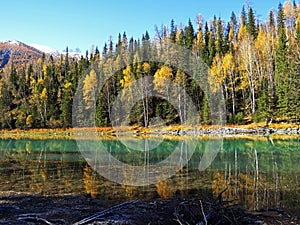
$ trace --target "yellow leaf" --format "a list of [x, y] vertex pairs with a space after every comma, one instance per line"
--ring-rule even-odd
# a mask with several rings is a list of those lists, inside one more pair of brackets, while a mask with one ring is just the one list
[[47, 99], [47, 90], [45, 87], [40, 95], [41, 100], [43, 100]]

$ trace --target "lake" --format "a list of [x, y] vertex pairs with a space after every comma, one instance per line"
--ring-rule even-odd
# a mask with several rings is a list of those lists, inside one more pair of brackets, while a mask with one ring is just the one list
[[[48, 196], [53, 195], [58, 196], [67, 194], [88, 196], [105, 200], [110, 204], [117, 203], [133, 199], [153, 199], [178, 197], [207, 199], [211, 197], [217, 197], [220, 192], [226, 190], [223, 194], [224, 200], [235, 200], [249, 210], [255, 210], [280, 208], [300, 217], [300, 138], [289, 136], [272, 138], [253, 136], [246, 137], [206, 138], [198, 138], [190, 139], [177, 137], [162, 140], [162, 137], [135, 138], [131, 137], [123, 140], [109, 138], [101, 140], [100, 148], [105, 148], [109, 154], [107, 159], [98, 150], [86, 150], [85, 145], [97, 149], [98, 142], [83, 140], [78, 143], [74, 140], [68, 139], [47, 139], [43, 140], [26, 138], [20, 139], [0, 139], [0, 191], [12, 191], [28, 193], [36, 193]], [[132, 179], [140, 179], [142, 177], [151, 182], [136, 186], [128, 185]], [[130, 169], [145, 168], [137, 173], [120, 168], [122, 164], [131, 165]], [[119, 180], [107, 179], [112, 174], [123, 179], [123, 184], [116, 183]], [[111, 158], [124, 164], [111, 163]], [[144, 170], [153, 164], [155, 169]], [[212, 147], [218, 150], [212, 154], [210, 150]], [[105, 163], [98, 163], [104, 158]], [[158, 167], [162, 161], [167, 162]], [[176, 166], [172, 167], [174, 161]]]

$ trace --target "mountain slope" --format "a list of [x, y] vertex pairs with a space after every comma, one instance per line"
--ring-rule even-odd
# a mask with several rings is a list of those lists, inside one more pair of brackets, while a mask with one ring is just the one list
[[4, 68], [5, 66], [9, 61], [9, 60], [13, 60], [13, 61], [15, 65], [19, 65], [27, 63], [30, 61], [35, 60], [43, 56], [43, 52], [33, 47], [19, 41], [13, 40], [12, 41], [2, 42], [0, 42], [0, 69]]

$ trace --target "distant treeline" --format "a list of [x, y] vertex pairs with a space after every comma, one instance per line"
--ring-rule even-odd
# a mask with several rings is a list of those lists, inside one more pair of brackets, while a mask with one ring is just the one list
[[[79, 90], [82, 97], [82, 114], [88, 113], [91, 108], [95, 108], [95, 118], [97, 126], [111, 126], [110, 114], [112, 106], [121, 90], [131, 96], [132, 89], [129, 83], [145, 76], [154, 78], [144, 85], [154, 93], [166, 88], [163, 79], [172, 81], [185, 91], [192, 100], [199, 116], [197, 123], [202, 124], [208, 124], [212, 122], [208, 98], [197, 82], [181, 68], [188, 67], [192, 73], [199, 73], [193, 68], [195, 63], [189, 59], [177, 49], [163, 49], [163, 45], [169, 43], [184, 47], [208, 65], [209, 76], [206, 81], [212, 92], [221, 92], [224, 97], [226, 106], [226, 118], [229, 123], [243, 123], [247, 122], [276, 121], [297, 122], [300, 118], [300, 6], [294, 2], [287, 1], [282, 5], [280, 4], [277, 11], [271, 10], [267, 21], [259, 22], [251, 7], [243, 7], [239, 17], [232, 13], [229, 22], [216, 17], [212, 20], [205, 22], [202, 16], [198, 15], [196, 21], [196, 29], [190, 19], [186, 26], [176, 26], [172, 19], [170, 26], [157, 27], [155, 38], [151, 39], [147, 31], [140, 40], [128, 39], [125, 32], [119, 36], [115, 44], [111, 40], [104, 45], [102, 52], [96, 49], [79, 60], [71, 59], [67, 54], [57, 59], [45, 55], [41, 58], [25, 65], [17, 66], [11, 61], [0, 73], [0, 128], [15, 129], [72, 127], [72, 108], [75, 92]], [[134, 104], [130, 112], [130, 125], [148, 126], [152, 118], [162, 118], [166, 124], [177, 124], [184, 120], [190, 110], [190, 105], [186, 102], [187, 96], [176, 96], [181, 106], [177, 109], [165, 98], [144, 95], [144, 98]], [[178, 66], [168, 64], [168, 60], [178, 56]], [[155, 61], [147, 56], [155, 57], [156, 55], [164, 58], [166, 63]], [[98, 87], [102, 87], [95, 100], [93, 94]], [[109, 79], [104, 78], [111, 71], [115, 71]], [[172, 96], [174, 90], [168, 90]], [[185, 61], [187, 65], [179, 65]], [[135, 100], [128, 97], [128, 101]]]

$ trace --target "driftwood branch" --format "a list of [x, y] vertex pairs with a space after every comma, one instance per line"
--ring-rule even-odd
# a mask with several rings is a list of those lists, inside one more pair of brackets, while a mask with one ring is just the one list
[[23, 216], [23, 215], [19, 217], [18, 216], [18, 220], [30, 222], [43, 223], [49, 225], [54, 225], [54, 224], [50, 222], [43, 218], [39, 217], [36, 215], [27, 215]]
[[202, 201], [200, 199], [201, 212], [203, 216], [205, 224], [206, 225], [208, 224], [205, 213], [203, 207]]
[[137, 200], [132, 200], [134, 201], [125, 202], [108, 208], [93, 215], [83, 219], [73, 224], [74, 225], [82, 225], [87, 223], [104, 216], [110, 213], [111, 213], [116, 210], [119, 210], [130, 205], [134, 204], [139, 201]]

